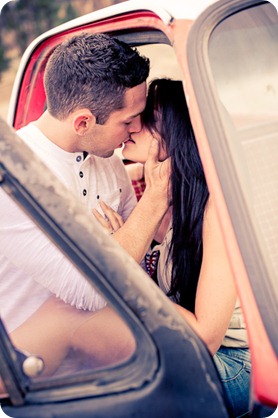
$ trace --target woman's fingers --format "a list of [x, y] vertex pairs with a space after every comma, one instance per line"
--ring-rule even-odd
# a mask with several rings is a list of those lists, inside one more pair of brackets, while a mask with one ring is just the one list
[[121, 216], [103, 201], [100, 201], [100, 205], [102, 210], [110, 224], [112, 226], [113, 232], [117, 231], [122, 225], [123, 227], [124, 222]]
[[112, 233], [113, 231], [111, 226], [103, 216], [103, 215], [99, 213], [97, 209], [93, 208], [92, 210], [93, 214], [98, 222], [106, 229], [108, 230], [108, 232]]
[[103, 227], [108, 230], [109, 233], [113, 233], [119, 229], [124, 223], [122, 217], [104, 202], [100, 201], [99, 203], [102, 210], [105, 216], [105, 217], [96, 209], [94, 207], [93, 212], [94, 216]]

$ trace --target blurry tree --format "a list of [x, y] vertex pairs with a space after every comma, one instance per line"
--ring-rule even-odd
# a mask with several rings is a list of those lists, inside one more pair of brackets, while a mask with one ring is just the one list
[[[20, 0], [7, 3], [2, 12], [3, 24], [6, 30], [13, 30], [16, 44], [19, 49], [19, 53], [22, 54], [31, 41], [39, 35], [49, 29], [65, 21], [77, 16], [73, 7], [69, 2], [63, 2], [55, 0]], [[63, 11], [63, 3], [65, 3], [64, 12]]]
[[[17, 0], [8, 2], [3, 8], [0, 17], [0, 79], [3, 72], [8, 69], [10, 60], [9, 57], [11, 51], [16, 49], [18, 56], [21, 56], [30, 42], [42, 33], [64, 22], [72, 19], [88, 11], [92, 11], [118, 3], [124, 0]], [[8, 39], [6, 34], [9, 34]]]
[[0, 26], [0, 80], [1, 82], [2, 74], [3, 72], [9, 68], [10, 58], [7, 56], [6, 49], [2, 41], [2, 31]]
[[65, 14], [63, 20], [63, 21], [67, 21], [73, 19], [78, 16], [78, 14], [76, 10], [72, 4], [71, 2], [67, 2], [65, 9]]

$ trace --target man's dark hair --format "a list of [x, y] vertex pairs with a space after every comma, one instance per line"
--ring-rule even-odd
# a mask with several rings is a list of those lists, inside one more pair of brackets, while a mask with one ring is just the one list
[[61, 120], [65, 119], [71, 112], [79, 108], [88, 108], [96, 118], [98, 124], [104, 124], [111, 112], [124, 107], [123, 99], [126, 89], [132, 88], [147, 80], [149, 73], [149, 59], [139, 54], [137, 50], [117, 39], [104, 34], [93, 34], [85, 33], [67, 40], [56, 47], [47, 64], [44, 81], [47, 101], [47, 108], [51, 115]]

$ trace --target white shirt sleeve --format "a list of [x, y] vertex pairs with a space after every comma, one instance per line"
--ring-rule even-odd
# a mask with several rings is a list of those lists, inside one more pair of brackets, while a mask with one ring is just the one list
[[87, 280], [83, 276], [79, 271], [12, 199], [0, 188], [0, 252], [18, 269], [23, 270], [25, 274], [57, 296], [67, 303], [80, 309], [95, 311], [105, 306], [106, 302]]

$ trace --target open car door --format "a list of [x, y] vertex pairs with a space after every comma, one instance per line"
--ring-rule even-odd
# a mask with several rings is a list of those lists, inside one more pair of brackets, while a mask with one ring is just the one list
[[[151, 61], [151, 78], [165, 76], [183, 80], [191, 118], [210, 191], [214, 195], [218, 213], [234, 273], [238, 292], [247, 326], [252, 358], [251, 417], [264, 417], [274, 413], [278, 400], [278, 336], [276, 323], [278, 318], [277, 249], [278, 236], [277, 203], [278, 105], [277, 101], [278, 81], [278, 18], [272, 3], [253, 0], [225, 0], [217, 2], [173, 1], [165, 7], [165, 1], [130, 1], [83, 16], [43, 34], [30, 45], [22, 59], [15, 83], [9, 111], [9, 124], [17, 129], [38, 118], [46, 108], [43, 78], [46, 63], [54, 48], [68, 36], [85, 32], [104, 32], [117, 37], [142, 51]], [[130, 328], [136, 342], [136, 347], [132, 356], [119, 364], [56, 377], [31, 377], [22, 371], [25, 358], [11, 343], [4, 326], [0, 323], [0, 372], [8, 393], [0, 402], [4, 412], [15, 418], [72, 417], [159, 417], [169, 415], [176, 417], [224, 418], [230, 416], [223, 398], [223, 391], [211, 356], [203, 343], [175, 310], [167, 298], [136, 264], [80, 207], [44, 166], [5, 124], [1, 122], [0, 147], [0, 166], [1, 186], [45, 232], [98, 290]]]

